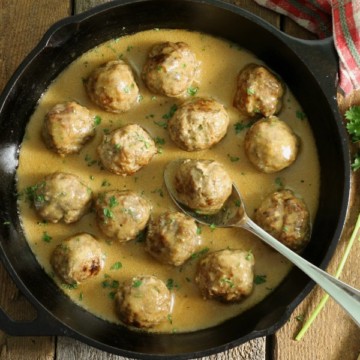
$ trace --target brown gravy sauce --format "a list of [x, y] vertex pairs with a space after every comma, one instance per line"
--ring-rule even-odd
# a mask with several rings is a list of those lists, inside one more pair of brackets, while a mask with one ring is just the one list
[[[43, 95], [27, 127], [20, 153], [18, 173], [18, 192], [41, 181], [46, 175], [55, 171], [69, 172], [78, 175], [95, 193], [111, 189], [132, 189], [143, 193], [152, 203], [154, 216], [167, 209], [176, 210], [166, 191], [163, 180], [163, 168], [168, 161], [175, 158], [210, 158], [223, 163], [234, 181], [242, 191], [245, 205], [250, 216], [266, 195], [276, 190], [282, 185], [293, 190], [303, 198], [309, 209], [313, 220], [317, 210], [319, 187], [319, 162], [312, 132], [299, 104], [288, 88], [284, 97], [284, 105], [279, 117], [288, 123], [301, 140], [301, 151], [295, 163], [289, 168], [278, 173], [269, 175], [258, 172], [248, 161], [243, 150], [243, 141], [246, 129], [236, 133], [235, 124], [245, 120], [232, 105], [237, 76], [240, 69], [250, 62], [261, 63], [258, 59], [248, 52], [229, 42], [200, 33], [181, 30], [161, 30], [155, 29], [111, 40], [85, 53], [60, 74]], [[73, 301], [98, 316], [112, 322], [119, 322], [115, 314], [113, 298], [117, 285], [127, 278], [141, 274], [154, 274], [167, 283], [172, 281], [173, 306], [171, 318], [153, 330], [163, 332], [190, 331], [213, 326], [248, 309], [268, 295], [282, 280], [291, 268], [289, 262], [248, 232], [240, 229], [210, 229], [202, 226], [202, 241], [199, 251], [207, 247], [211, 251], [227, 248], [251, 250], [255, 257], [255, 274], [265, 280], [262, 284], [255, 284], [253, 294], [242, 303], [229, 305], [202, 299], [193, 279], [197, 258], [191, 259], [179, 267], [162, 265], [145, 252], [143, 242], [131, 241], [121, 245], [105, 237], [97, 227], [93, 212], [86, 215], [77, 224], [44, 224], [27, 201], [20, 200], [19, 206], [23, 227], [29, 244], [39, 263]], [[140, 73], [151, 45], [165, 41], [184, 41], [191, 46], [201, 63], [197, 96], [211, 96], [225, 105], [230, 117], [230, 123], [226, 137], [210, 150], [187, 153], [174, 146], [162, 124], [166, 121], [163, 117], [174, 104], [179, 104], [181, 100], [155, 96], [146, 89], [140, 78]], [[160, 152], [155, 156], [150, 164], [131, 177], [124, 178], [100, 169], [97, 162], [96, 148], [105, 132], [124, 125], [129, 122], [141, 124], [159, 144]], [[45, 115], [56, 103], [74, 100], [87, 107], [93, 114], [101, 117], [101, 123], [97, 128], [97, 136], [78, 154], [62, 158], [46, 148], [40, 137], [40, 130]], [[84, 90], [83, 81], [96, 66], [116, 58], [124, 58], [134, 69], [142, 97], [141, 101], [130, 111], [121, 115], [104, 112], [90, 102]], [[98, 238], [106, 257], [105, 269], [97, 276], [72, 289], [65, 288], [54, 274], [49, 263], [49, 257], [55, 247], [65, 238], [81, 231], [89, 232]], [[52, 237], [49, 242], [44, 241], [44, 233]]]

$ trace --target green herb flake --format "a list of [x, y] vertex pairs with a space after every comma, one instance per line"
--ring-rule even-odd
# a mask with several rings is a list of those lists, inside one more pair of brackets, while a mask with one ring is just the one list
[[304, 316], [303, 314], [299, 314], [301, 315], [298, 315], [294, 318], [299, 322], [303, 322], [305, 317]]
[[112, 291], [108, 293], [108, 297], [112, 300], [114, 300], [117, 292], [116, 291]]
[[94, 118], [94, 122], [95, 126], [99, 126], [100, 125], [102, 120], [100, 116], [96, 115]]
[[106, 218], [110, 219], [114, 218], [112, 217], [114, 216], [112, 211], [108, 208], [104, 208], [103, 210], [103, 214]]
[[249, 250], [245, 257], [246, 260], [249, 261], [253, 259], [254, 257], [254, 256], [251, 250]]
[[280, 177], [276, 177], [275, 179], [275, 183], [277, 187], [281, 189], [282, 187], [283, 189], [284, 185], [282, 179]]
[[254, 95], [255, 94], [255, 90], [250, 87], [248, 89], [247, 87], [246, 93], [247, 91], [247, 95]]
[[166, 286], [170, 291], [174, 290], [174, 288], [178, 288], [179, 287], [174, 281], [172, 278], [168, 278], [170, 279], [167, 279]]
[[101, 184], [101, 187], [107, 187], [111, 186], [111, 183], [106, 179], [104, 179]]
[[162, 118], [167, 120], [171, 119], [177, 110], [177, 108], [178, 108], [176, 104], [173, 104], [170, 108], [168, 112], [169, 113], [167, 113], [162, 116]]
[[109, 199], [109, 207], [112, 208], [117, 207], [115, 206], [119, 205], [119, 203], [116, 198], [115, 196], [111, 196]]
[[172, 314], [168, 314], [167, 317], [168, 320], [170, 324], [173, 324]]
[[45, 231], [44, 231], [42, 236], [42, 240], [45, 242], [50, 243], [52, 239], [52, 237]]
[[306, 118], [306, 117], [305, 113], [299, 110], [297, 110], [296, 113], [296, 117], [301, 120], [305, 120]]
[[228, 284], [230, 288], [233, 288], [235, 286], [234, 282], [230, 279], [226, 278], [222, 278], [220, 281], [223, 283], [227, 284], [227, 286]]
[[116, 289], [119, 287], [119, 281], [115, 280], [114, 280], [108, 275], [104, 275], [105, 278], [106, 276], [106, 280], [104, 280], [101, 284], [103, 288], [107, 288]]
[[12, 223], [9, 221], [5, 221], [4, 220], [3, 225], [9, 225]]
[[211, 231], [214, 231], [216, 229], [216, 225], [214, 224], [212, 224], [209, 226]]
[[259, 285], [264, 283], [268, 280], [266, 278], [268, 277], [265, 275], [256, 275], [254, 279], [254, 284]]
[[238, 134], [244, 130], [251, 127], [253, 125], [254, 121], [251, 121], [247, 123], [242, 122], [238, 122], [234, 124], [235, 133]]
[[187, 90], [187, 94], [191, 96], [195, 96], [197, 93], [199, 89], [198, 87], [189, 87]]
[[351, 165], [351, 166], [354, 172], [355, 171], [357, 170], [360, 169], [360, 150], [355, 156], [352, 164]]
[[228, 157], [231, 162], [236, 162], [240, 160], [241, 159], [237, 156], [233, 156], [229, 154], [227, 154]]
[[79, 297], [79, 301], [82, 301], [83, 299], [83, 294], [84, 293], [80, 292]]
[[164, 129], [167, 129], [168, 124], [167, 123], [167, 122], [158, 121], [154, 121], [154, 125], [155, 124], [160, 127]]
[[78, 284], [76, 283], [69, 284], [65, 283], [62, 283], [61, 286], [65, 289], [69, 290], [73, 290], [78, 288]]
[[110, 270], [118, 270], [122, 268], [122, 263], [119, 261], [115, 262], [110, 268]]
[[138, 280], [134, 280], [132, 284], [133, 289], [134, 288], [137, 288], [141, 286], [142, 284], [142, 280], [136, 279]]
[[202, 231], [201, 227], [198, 226], [196, 230], [196, 234], [199, 235], [203, 232]]
[[210, 249], [207, 247], [206, 247], [201, 250], [192, 254], [191, 257], [191, 259], [197, 259], [202, 256], [209, 252]]

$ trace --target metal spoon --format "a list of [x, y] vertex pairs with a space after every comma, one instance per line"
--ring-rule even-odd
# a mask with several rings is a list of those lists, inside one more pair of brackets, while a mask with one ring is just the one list
[[218, 227], [238, 227], [243, 228], [253, 233], [285, 257], [310, 277], [315, 282], [327, 292], [352, 318], [356, 324], [360, 327], [360, 291], [338, 280], [324, 271], [309, 262], [291, 250], [265, 231], [250, 219], [247, 214], [240, 193], [233, 183], [232, 192], [221, 210], [213, 215], [202, 215], [184, 205], [177, 200], [177, 194], [173, 185], [174, 173], [184, 159], [171, 161], [166, 167], [164, 173], [165, 184], [170, 196], [175, 203], [183, 212], [192, 217], [200, 223]]

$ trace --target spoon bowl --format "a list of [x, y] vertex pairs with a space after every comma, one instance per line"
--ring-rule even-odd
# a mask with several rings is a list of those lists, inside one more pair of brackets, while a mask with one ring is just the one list
[[241, 195], [235, 184], [232, 185], [232, 192], [219, 212], [209, 215], [202, 214], [178, 201], [179, 197], [174, 185], [174, 178], [177, 170], [181, 164], [186, 159], [178, 159], [168, 163], [164, 172], [164, 182], [170, 196], [179, 209], [189, 216], [193, 218], [198, 222], [202, 224], [214, 227], [239, 227], [248, 230], [254, 234], [285, 257], [305, 273], [331, 296], [352, 318], [356, 324], [360, 327], [360, 291], [344, 283], [312, 264], [284, 245], [251, 220], [247, 214], [245, 208]]

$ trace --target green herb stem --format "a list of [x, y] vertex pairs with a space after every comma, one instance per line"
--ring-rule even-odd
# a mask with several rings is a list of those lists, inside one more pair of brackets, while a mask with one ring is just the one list
[[[360, 228], [360, 214], [359, 214], [353, 231], [349, 241], [347, 245], [343, 256], [338, 267], [334, 277], [337, 278], [340, 276], [344, 267], [353, 245], [358, 237], [358, 233]], [[329, 298], [329, 294], [325, 294], [313, 312], [303, 326], [295, 338], [296, 341], [300, 341], [303, 337], [317, 316], [325, 305]], [[360, 236], [359, 239], [360, 241]]]

